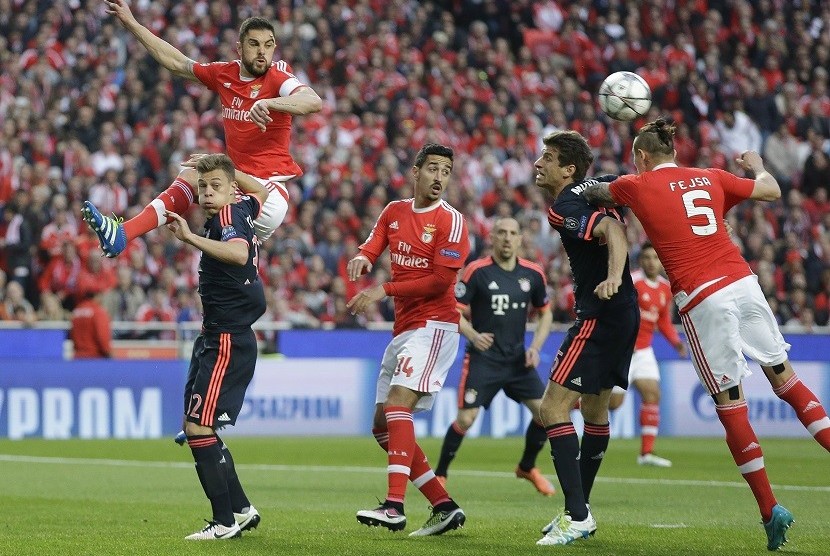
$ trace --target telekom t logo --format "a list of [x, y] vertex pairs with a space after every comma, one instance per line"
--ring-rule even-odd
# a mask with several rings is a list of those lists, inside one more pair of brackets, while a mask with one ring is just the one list
[[507, 308], [509, 308], [510, 303], [509, 300], [509, 295], [505, 294], [493, 294], [491, 297], [491, 306], [494, 311], [494, 315], [504, 315]]

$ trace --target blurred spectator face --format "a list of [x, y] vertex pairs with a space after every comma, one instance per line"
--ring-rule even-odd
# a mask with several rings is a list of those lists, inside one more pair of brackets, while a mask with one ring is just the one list
[[118, 288], [125, 290], [129, 289], [132, 285], [132, 271], [129, 267], [123, 266], [119, 266], [117, 272]]
[[10, 302], [14, 304], [18, 303], [23, 300], [24, 294], [24, 290], [20, 283], [14, 281], [7, 283], [6, 290], [6, 299]]

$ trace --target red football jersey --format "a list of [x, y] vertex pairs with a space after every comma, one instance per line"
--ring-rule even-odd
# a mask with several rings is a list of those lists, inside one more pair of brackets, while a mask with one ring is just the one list
[[735, 176], [728, 172], [717, 169], [680, 168], [673, 164], [665, 164], [643, 174], [622, 176], [610, 184], [610, 191], [617, 204], [629, 206], [641, 222], [668, 275], [673, 293], [684, 292], [691, 298], [683, 310], [687, 310], [713, 292], [752, 273], [737, 247], [732, 242], [723, 224], [725, 213], [736, 204], [750, 197], [754, 187], [754, 180]]
[[[383, 211], [366, 241], [360, 247], [360, 251], [373, 263], [388, 245], [390, 253], [392, 281], [406, 281], [425, 277], [431, 275], [436, 265], [460, 270], [468, 256], [470, 248], [466, 223], [463, 215], [444, 200], [426, 209], [414, 209], [412, 198], [390, 202]], [[405, 331], [424, 327], [427, 320], [458, 324], [459, 319], [454, 292], [454, 284], [450, 286], [438, 296], [428, 298], [395, 296], [394, 300], [395, 310], [394, 336]]]
[[293, 159], [289, 151], [292, 116], [285, 112], [271, 111], [270, 115], [273, 121], [267, 125], [267, 130], [263, 133], [250, 119], [250, 110], [256, 100], [264, 98], [286, 97], [303, 84], [292, 74], [290, 66], [282, 60], [273, 63], [264, 75], [254, 79], [244, 78], [240, 75], [240, 60], [229, 62], [194, 64], [193, 71], [197, 78], [220, 97], [227, 152], [237, 168], [256, 177], [265, 179], [275, 176], [300, 176], [303, 172]]
[[670, 312], [672, 296], [669, 282], [660, 275], [653, 281], [647, 278], [642, 270], [632, 271], [632, 278], [638, 293], [638, 301], [641, 318], [640, 325], [634, 349], [641, 349], [651, 346], [655, 328], [659, 329], [666, 339], [674, 346], [679, 345], [680, 339], [676, 329], [672, 326]]

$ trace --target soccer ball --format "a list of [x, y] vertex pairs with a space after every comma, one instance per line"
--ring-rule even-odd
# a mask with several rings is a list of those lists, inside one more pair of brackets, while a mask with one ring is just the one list
[[599, 104], [602, 110], [611, 118], [622, 121], [629, 121], [644, 115], [651, 106], [651, 91], [646, 81], [635, 73], [624, 71], [620, 71], [609, 75], [600, 86], [598, 94]]

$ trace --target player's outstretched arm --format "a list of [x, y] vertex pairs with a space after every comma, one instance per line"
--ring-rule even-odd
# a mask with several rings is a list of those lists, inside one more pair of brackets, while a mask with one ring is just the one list
[[192, 70], [194, 62], [177, 49], [156, 35], [136, 20], [125, 0], [105, 0], [106, 12], [119, 20], [123, 26], [137, 38], [157, 62], [177, 76], [193, 80], [197, 80]]
[[591, 185], [584, 190], [581, 194], [582, 196], [587, 202], [596, 206], [605, 207], [613, 207], [618, 205], [613, 198], [610, 191], [609, 183], [604, 182], [600, 182]]

